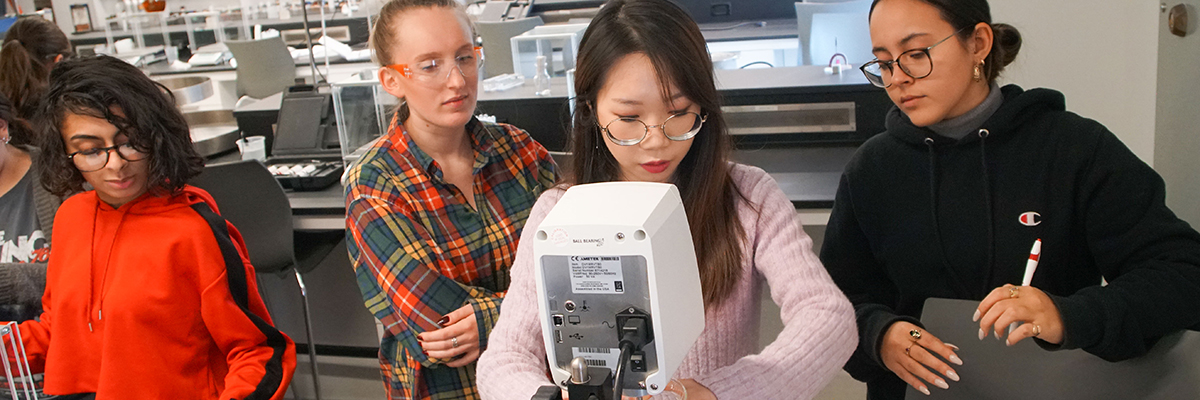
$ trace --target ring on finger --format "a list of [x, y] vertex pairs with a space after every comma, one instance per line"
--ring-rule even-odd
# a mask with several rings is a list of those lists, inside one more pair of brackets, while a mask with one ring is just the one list
[[1040, 327], [1040, 325], [1034, 324], [1033, 327], [1033, 335], [1034, 337], [1038, 337], [1042, 331]]
[[452, 340], [452, 348], [457, 348], [458, 344], [458, 342], [457, 337], [452, 337], [451, 342]]
[[904, 351], [907, 356], [912, 357], [910, 353], [912, 347], [916, 346], [917, 344], [918, 343], [914, 342], [911, 344], [904, 350], [906, 351]]
[[920, 330], [916, 329], [912, 329], [909, 333], [914, 342], [919, 340], [920, 339], [922, 335]]
[[1008, 288], [1009, 292], [1009, 298], [1014, 298], [1018, 297], [1018, 295], [1019, 287], [1015, 286], [1013, 286]]

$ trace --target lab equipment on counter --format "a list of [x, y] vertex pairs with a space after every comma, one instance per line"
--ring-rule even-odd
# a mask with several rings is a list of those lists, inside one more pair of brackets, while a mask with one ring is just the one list
[[[575, 59], [584, 32], [589, 24], [584, 22], [576, 24], [546, 25], [537, 26], [525, 32], [510, 39], [510, 47], [512, 51], [513, 72], [532, 79], [536, 74], [536, 56], [547, 56], [547, 67], [552, 75], [564, 71], [575, 68]], [[521, 52], [521, 43], [535, 42], [536, 52], [531, 55]], [[554, 54], [554, 49], [561, 49], [561, 53], [557, 58]]]
[[128, 63], [137, 67], [141, 68], [156, 62], [162, 61], [167, 59], [166, 47], [161, 45], [147, 47], [119, 50], [115, 56]]
[[400, 100], [385, 91], [377, 80], [376, 70], [372, 69], [359, 74], [356, 78], [331, 84], [332, 89], [338, 136], [342, 152], [343, 165], [350, 165], [363, 155], [374, 141], [387, 132], [388, 126]]
[[296, 65], [282, 40], [278, 37], [254, 40], [238, 41], [227, 41], [225, 44], [236, 60], [237, 75], [236, 92], [239, 97], [245, 95], [255, 98], [261, 99], [277, 93], [283, 92], [295, 84], [296, 72]]
[[266, 164], [283, 187], [300, 191], [319, 190], [338, 182], [343, 170], [332, 97], [330, 93], [323, 93], [308, 84], [289, 88], [284, 94], [278, 114], [278, 123], [270, 157]]
[[343, 171], [341, 161], [305, 160], [296, 162], [273, 161], [267, 166], [268, 170], [283, 187], [299, 191], [314, 190], [320, 190], [338, 182]]
[[182, 115], [187, 122], [194, 147], [202, 157], [211, 157], [226, 152], [235, 148], [240, 134], [239, 130], [231, 110], [215, 110], [187, 112]]
[[[266, 161], [265, 136], [250, 136], [236, 141], [238, 148], [243, 160], [255, 160]], [[272, 171], [273, 175], [279, 175], [274, 172], [276, 171]]]
[[158, 82], [164, 85], [172, 92], [177, 106], [182, 106], [200, 101], [212, 96], [215, 92], [211, 78], [204, 76], [194, 76], [192, 77], [168, 78], [154, 79]]
[[[482, 44], [485, 60], [482, 77], [488, 78], [504, 74], [521, 73], [512, 69], [513, 63], [512, 54], [514, 53], [510, 47], [511, 38], [521, 34], [543, 24], [542, 19], [537, 17], [519, 19], [495, 21], [480, 20], [475, 24], [479, 37], [483, 40]], [[528, 43], [527, 50], [533, 49], [533, 43]]]
[[485, 79], [481, 82], [484, 92], [490, 92], [503, 91], [524, 85], [525, 79], [521, 76], [516, 74], [508, 73], [506, 74], [498, 75]]
[[547, 58], [544, 56], [538, 56], [535, 65], [535, 74], [534, 78], [535, 86], [535, 94], [539, 96], [551, 96], [551, 87], [550, 77], [547, 71]]
[[[601, 382], [611, 369], [613, 386], [627, 396], [655, 395], [663, 391], [704, 327], [704, 309], [696, 257], [684, 207], [677, 188], [669, 184], [642, 182], [610, 182], [573, 186], [566, 192], [537, 229], [534, 241], [535, 275], [542, 332], [553, 380], [561, 387], [579, 389], [579, 375], [583, 372]], [[598, 398], [621, 398], [615, 393]], [[573, 369], [577, 379], [571, 380]]]
[[35, 400], [42, 396], [40, 386], [40, 378], [36, 378], [30, 369], [20, 332], [17, 323], [10, 322], [0, 326], [0, 362], [3, 366], [4, 381], [0, 381], [0, 398], [7, 398], [27, 400]]
[[203, 46], [196, 50], [186, 63], [192, 66], [203, 66], [220, 65], [226, 63], [233, 57], [224, 43], [219, 42]]

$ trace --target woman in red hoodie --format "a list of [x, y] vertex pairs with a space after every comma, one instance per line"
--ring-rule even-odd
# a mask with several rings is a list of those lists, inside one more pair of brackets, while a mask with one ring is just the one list
[[254, 274], [238, 231], [219, 216], [214, 200], [204, 191], [186, 183], [202, 169], [203, 161], [192, 148], [189, 131], [168, 90], [125, 62], [104, 56], [62, 62], [52, 72], [46, 99], [36, 115], [42, 160], [35, 164], [48, 191], [62, 195], [75, 193], [58, 208], [41, 319], [19, 325], [33, 370], [45, 372], [45, 393], [91, 399], [281, 399], [295, 369], [294, 343], [274, 327], [256, 288]]

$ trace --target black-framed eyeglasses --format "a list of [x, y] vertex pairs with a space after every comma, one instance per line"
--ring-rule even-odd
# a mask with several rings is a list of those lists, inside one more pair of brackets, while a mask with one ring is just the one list
[[895, 65], [899, 67], [905, 74], [914, 79], [921, 79], [930, 75], [933, 70], [933, 66], [929, 51], [935, 47], [943, 43], [972, 26], [961, 29], [932, 45], [924, 48], [911, 49], [900, 54], [895, 60], [885, 61], [877, 59], [864, 64], [860, 68], [870, 83], [881, 88], [890, 87]]
[[109, 147], [88, 149], [74, 152], [67, 155], [81, 172], [91, 172], [103, 169], [110, 159], [110, 153], [115, 150], [120, 158], [128, 162], [140, 161], [147, 158], [147, 154], [137, 149], [131, 144], [127, 142], [122, 144]]
[[690, 111], [675, 114], [669, 117], [661, 125], [649, 125], [638, 119], [634, 118], [619, 117], [600, 127], [609, 140], [618, 145], [625, 146], [631, 146], [639, 143], [648, 135], [650, 128], [660, 128], [668, 139], [675, 141], [682, 141], [690, 139], [696, 136], [707, 119], [707, 115], [702, 115]]

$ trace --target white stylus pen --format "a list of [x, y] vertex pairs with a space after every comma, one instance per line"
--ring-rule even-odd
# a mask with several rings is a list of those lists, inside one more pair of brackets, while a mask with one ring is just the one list
[[[1035, 240], [1029, 255], [1022, 280], [1021, 286], [1029, 286], [1039, 263], [1042, 242], [1040, 238]], [[1018, 324], [1014, 322], [1009, 326], [1008, 334], [1011, 335], [1018, 325]]]

